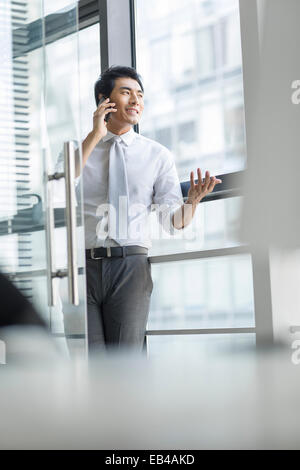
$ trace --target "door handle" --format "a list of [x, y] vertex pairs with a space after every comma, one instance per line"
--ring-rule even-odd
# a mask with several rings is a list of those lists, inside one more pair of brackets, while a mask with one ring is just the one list
[[[75, 305], [79, 305], [78, 273], [77, 250], [76, 213], [76, 198], [74, 189], [75, 167], [75, 150], [73, 141], [64, 142], [64, 172], [57, 172], [46, 177], [46, 230], [47, 252], [48, 291], [49, 306], [56, 306], [56, 297], [54, 289], [54, 278], [62, 278], [68, 276], [68, 282], [69, 302]], [[50, 181], [62, 179], [60, 178], [65, 178], [66, 219], [67, 237], [67, 253], [68, 265], [66, 270], [56, 270], [55, 263], [54, 231], [55, 227], [54, 220], [54, 211], [52, 203], [52, 197], [51, 188], [49, 184]]]
[[75, 305], [79, 305], [78, 273], [77, 248], [76, 214], [76, 198], [74, 185], [75, 173], [75, 150], [73, 141], [64, 142], [64, 154], [65, 176], [66, 204], [66, 214], [67, 236], [68, 266], [67, 270], [68, 274], [69, 302]]
[[52, 179], [52, 175], [45, 174], [45, 191], [46, 213], [45, 228], [47, 251], [47, 275], [48, 297], [48, 306], [56, 306], [56, 294], [54, 288], [54, 278], [56, 277], [55, 258], [54, 233], [54, 212], [52, 202], [52, 189], [49, 183]]

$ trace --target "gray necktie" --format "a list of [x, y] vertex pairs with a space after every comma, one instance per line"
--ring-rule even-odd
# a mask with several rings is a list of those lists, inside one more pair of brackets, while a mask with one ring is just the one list
[[121, 138], [118, 136], [112, 139], [112, 143], [110, 148], [109, 161], [108, 201], [110, 205], [108, 216], [108, 235], [119, 243], [123, 240], [127, 238], [128, 220], [128, 212], [127, 210], [129, 193], [128, 190], [127, 173], [122, 142]]

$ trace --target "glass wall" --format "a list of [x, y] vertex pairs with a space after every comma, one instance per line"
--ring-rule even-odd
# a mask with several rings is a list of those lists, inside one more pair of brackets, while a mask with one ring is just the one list
[[[61, 149], [61, 142], [70, 140], [71, 130], [76, 126], [76, 140], [83, 140], [92, 129], [93, 119], [93, 113], [95, 109], [93, 86], [100, 72], [100, 46], [99, 23], [78, 32], [78, 43], [74, 41], [74, 34], [70, 34], [46, 46], [47, 98], [47, 115], [48, 133], [52, 142], [51, 149], [52, 164], [54, 169]], [[82, 325], [75, 314], [75, 308], [68, 303], [68, 286], [67, 279], [62, 279], [59, 286], [60, 300], [63, 306], [65, 330], [68, 334], [68, 345], [74, 357], [80, 350], [80, 339], [74, 339], [74, 335], [79, 335], [82, 330]], [[67, 252], [59, 248], [66, 245], [64, 229], [57, 228], [55, 235], [55, 245], [61, 252], [57, 257], [62, 266], [66, 261]], [[63, 185], [56, 184], [56, 191], [54, 197], [54, 207], [64, 206], [64, 189]], [[84, 229], [83, 222], [77, 235], [80, 246], [84, 248]], [[79, 75], [71, 74], [76, 61], [78, 61]], [[78, 260], [84, 269], [85, 263], [83, 249], [83, 258]], [[85, 298], [85, 292], [80, 292], [81, 296]], [[59, 108], [56, 103], [60, 103]], [[56, 140], [52, 136], [57, 136]]]
[[[48, 127], [50, 135], [59, 135], [61, 138], [55, 142], [53, 138], [52, 156], [54, 167], [61, 149], [59, 142], [69, 140], [70, 126], [79, 123], [77, 135], [82, 141], [92, 129], [93, 121], [93, 113], [96, 107], [94, 99], [93, 86], [100, 72], [100, 46], [99, 23], [89, 27], [79, 31], [78, 36], [78, 49], [74, 50], [73, 44], [74, 40], [73, 35], [71, 34], [47, 46], [46, 53], [48, 65], [58, 64], [56, 68], [48, 66], [48, 88], [49, 92], [48, 111]], [[75, 308], [68, 304], [68, 283], [64, 278], [60, 283], [60, 298], [63, 306], [65, 330], [69, 333], [68, 340], [68, 345], [73, 357], [80, 354], [81, 340], [72, 337], [81, 333], [82, 327], [75, 314]], [[56, 229], [56, 247], [64, 246], [64, 233], [62, 229]], [[72, 63], [79, 59], [79, 76], [74, 76], [70, 73]], [[82, 224], [82, 229], [78, 235], [80, 245], [84, 248], [84, 232]], [[77, 115], [72, 96], [79, 101], [80, 116]], [[59, 194], [55, 194], [55, 206], [60, 207]], [[63, 258], [68, 253], [64, 253], [59, 256], [60, 262], [63, 262]], [[54, 104], [60, 101], [60, 109]], [[63, 105], [65, 112], [60, 112]], [[80, 296], [87, 295], [80, 291]], [[82, 267], [86, 262], [82, 260]], [[61, 84], [57, 87], [57, 83]]]
[[214, 328], [237, 328], [254, 326], [254, 316], [253, 293], [251, 259], [250, 255], [236, 255], [234, 256], [159, 263], [152, 264], [152, 274], [154, 285], [151, 301], [151, 313], [148, 323], [148, 329], [153, 330]]
[[100, 32], [99, 23], [79, 31], [79, 45], [80, 83], [81, 123], [81, 135], [83, 140], [92, 129], [93, 127], [93, 113], [96, 109], [96, 105], [94, 95], [94, 85], [100, 74]]
[[[155, 1], [136, 0], [137, 69], [142, 76], [145, 87], [145, 108], [140, 125], [140, 132], [168, 147], [173, 153], [180, 181], [187, 181], [191, 172], [200, 167], [203, 172], [207, 170], [216, 175], [243, 170], [246, 165], [243, 88], [238, 0], [189, 0], [185, 2], [169, 1], [163, 2]], [[234, 198], [230, 200], [216, 201], [200, 205], [191, 225], [171, 239], [163, 233], [159, 240], [154, 237], [151, 255], [175, 252], [192, 251], [214, 247], [221, 248], [238, 244], [239, 222], [241, 207], [241, 198]], [[153, 217], [153, 233], [158, 233], [157, 220]]]
[[[0, 113], [1, 132], [0, 165], [0, 236], [0, 270], [6, 273], [11, 273], [31, 270], [33, 266], [39, 269], [44, 268], [46, 263], [45, 237], [43, 231], [42, 210], [40, 202], [42, 190], [42, 163], [40, 118], [41, 98], [43, 91], [43, 52], [41, 47], [34, 52], [28, 53], [30, 38], [27, 31], [28, 21], [35, 21], [35, 42], [42, 44], [42, 29], [37, 26], [43, 10], [41, 0], [37, 0], [30, 3], [24, 1], [17, 9], [10, 0], [6, 0], [0, 4], [1, 32], [1, 47], [2, 51]], [[17, 285], [30, 300], [34, 299], [36, 279], [15, 281]], [[36, 203], [36, 221], [42, 225], [39, 233], [30, 231], [30, 226], [34, 217], [31, 208]], [[46, 277], [40, 281], [43, 291], [47, 291]], [[48, 312], [42, 309], [46, 317]]]
[[160, 142], [173, 151], [180, 180], [188, 180], [190, 171], [199, 166], [204, 170], [208, 169], [214, 174], [224, 174], [244, 169], [246, 165], [241, 47], [238, 0], [191, 0], [181, 1], [136, 0], [137, 68], [142, 75], [145, 87], [145, 110], [140, 127], [141, 133]]
[[[69, 129], [73, 122], [78, 122], [75, 108], [72, 101], [72, 96], [77, 97], [79, 92], [80, 106], [80, 129], [78, 129], [78, 134], [83, 140], [92, 129], [93, 123], [93, 113], [96, 108], [94, 97], [94, 84], [100, 73], [100, 46], [99, 23], [79, 31], [79, 44], [78, 53], [74, 46], [73, 33], [46, 47], [48, 86], [48, 125], [49, 133], [62, 136], [62, 140], [68, 140]], [[72, 63], [79, 59], [79, 77], [70, 75]], [[62, 121], [61, 116], [57, 116], [57, 108], [55, 104], [57, 100], [64, 105], [65, 112], [63, 116], [64, 120]], [[52, 149], [53, 163], [54, 165], [61, 149], [58, 146]], [[51, 65], [56, 64], [55, 70]], [[49, 106], [52, 102], [52, 108]], [[56, 86], [59, 82], [60, 86]]]
[[[46, 173], [52, 174], [64, 142], [75, 139], [80, 140], [91, 130], [94, 108], [93, 85], [100, 72], [99, 23], [78, 32], [78, 18], [77, 3], [42, 0], [16, 2], [6, 0], [0, 4], [1, 46], [3, 61], [0, 73], [2, 88], [0, 95], [0, 116], [2, 137], [0, 147], [0, 269], [8, 274], [26, 297], [31, 300], [48, 325], [52, 334], [64, 343], [64, 349], [67, 353], [65, 338], [69, 338], [70, 352], [81, 354], [85, 347], [86, 313], [84, 237], [80, 197], [77, 201], [76, 252], [72, 265], [78, 276], [76, 295], [79, 299], [70, 301], [68, 277], [54, 278], [54, 302], [50, 302], [47, 279], [55, 277], [57, 269], [67, 271], [71, 264], [67, 259], [67, 233], [64, 214], [66, 208], [64, 179], [47, 183]], [[49, 224], [47, 213], [50, 206], [49, 201], [53, 201], [55, 228], [48, 232]], [[58, 188], [62, 189], [63, 199], [58, 205]], [[49, 255], [50, 237], [53, 257]], [[54, 197], [49, 198], [49, 192], [54, 192]], [[69, 209], [72, 201], [67, 201]]]
[[225, 354], [241, 354], [242, 351], [247, 351], [255, 346], [255, 334], [251, 333], [245, 334], [235, 333], [233, 334], [211, 334], [163, 336], [148, 336], [147, 341], [149, 356], [153, 359], [160, 359], [163, 357], [172, 357], [175, 365], [192, 357], [198, 364], [209, 364], [211, 360], [215, 364], [217, 359], [221, 357]]
[[[213, 176], [246, 169], [246, 154], [239, 4], [239, 0], [163, 0], [136, 0], [136, 24], [137, 70], [142, 76], [145, 89], [145, 108], [140, 124], [141, 134], [158, 141], [172, 151], [180, 181], [188, 181], [190, 173], [200, 167], [202, 171], [209, 170]], [[251, 255], [240, 255], [205, 259], [151, 264], [154, 282], [148, 330], [254, 327], [254, 310]], [[152, 246], [150, 256], [232, 247], [239, 245], [239, 228], [243, 197], [233, 197], [199, 204], [192, 224], [171, 237], [159, 228], [156, 218], [152, 213]], [[189, 337], [154, 336], [150, 335], [148, 341], [150, 354], [161, 352], [171, 344], [187, 347], [193, 343], [194, 350], [208, 351], [207, 343], [217, 344], [212, 334], [193, 340]], [[238, 337], [234, 334], [231, 341], [235, 342]]]

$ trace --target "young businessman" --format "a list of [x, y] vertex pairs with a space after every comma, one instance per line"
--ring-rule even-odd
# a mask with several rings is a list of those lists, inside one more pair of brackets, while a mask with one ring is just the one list
[[[166, 147], [133, 131], [133, 126], [139, 122], [144, 108], [144, 90], [140, 77], [134, 69], [128, 67], [114, 66], [103, 72], [95, 85], [95, 96], [97, 108], [93, 116], [93, 128], [82, 144], [83, 161], [81, 179], [83, 183], [87, 271], [88, 335], [90, 351], [110, 347], [126, 347], [142, 350], [152, 290], [151, 268], [147, 257], [148, 249], [151, 245], [147, 225], [147, 219], [153, 203], [162, 207], [160, 214], [162, 224], [171, 234], [189, 224], [201, 199], [211, 192], [220, 181], [206, 172], [204, 181], [198, 168], [198, 185], [194, 180], [194, 173], [190, 173], [190, 186], [187, 201], [183, 203], [180, 186], [172, 155]], [[174, 212], [174, 203], [180, 205]]]

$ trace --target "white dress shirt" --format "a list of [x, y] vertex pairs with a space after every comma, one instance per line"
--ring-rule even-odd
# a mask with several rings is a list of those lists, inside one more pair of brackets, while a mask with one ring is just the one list
[[[150, 228], [147, 222], [153, 204], [165, 205], [160, 208], [160, 212], [156, 210], [157, 216], [164, 229], [173, 234], [178, 231], [172, 226], [171, 217], [176, 208], [183, 204], [181, 188], [172, 153], [165, 147], [157, 142], [138, 134], [131, 128], [128, 132], [121, 135], [126, 165], [129, 194], [128, 208], [135, 208], [129, 215], [128, 222], [128, 237], [122, 241], [122, 246], [135, 245], [151, 248]], [[117, 242], [106, 235], [99, 227], [103, 229], [107, 222], [105, 215], [99, 216], [99, 207], [103, 204], [107, 204], [108, 198], [109, 154], [112, 138], [116, 135], [108, 131], [107, 135], [99, 141], [89, 157], [80, 176], [76, 180], [76, 191], [80, 191], [78, 183], [83, 184], [84, 201], [83, 205], [85, 224], [85, 245], [87, 249], [103, 246], [120, 246]]]

